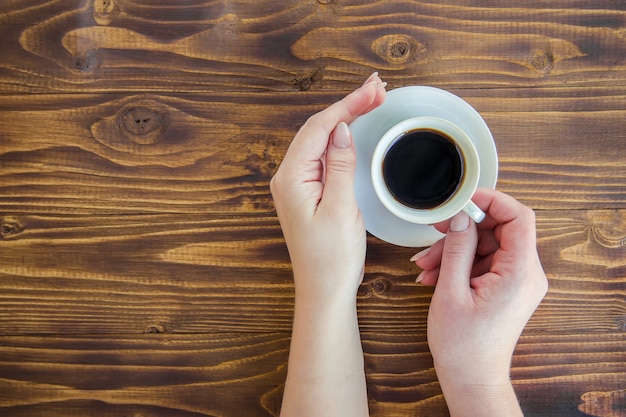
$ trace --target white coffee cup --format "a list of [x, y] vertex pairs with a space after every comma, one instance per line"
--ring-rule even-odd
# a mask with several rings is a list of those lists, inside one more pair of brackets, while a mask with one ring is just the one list
[[[427, 116], [419, 116], [403, 120], [390, 128], [382, 137], [374, 149], [371, 164], [371, 177], [375, 193], [387, 210], [397, 217], [411, 223], [422, 224], [433, 224], [450, 218], [462, 210], [477, 223], [483, 220], [485, 215], [471, 200], [477, 188], [480, 176], [480, 161], [475, 147], [472, 141], [464, 131], [456, 125], [442, 118]], [[437, 190], [436, 197], [429, 198], [422, 185], [434, 184], [428, 191]], [[401, 161], [403, 166], [408, 166], [409, 170], [393, 170], [392, 161]], [[444, 149], [443, 153], [430, 155], [429, 151], [433, 148]], [[406, 181], [403, 177], [410, 177], [411, 181]], [[432, 144], [417, 141], [431, 141]], [[413, 163], [413, 156], [417, 162]]]

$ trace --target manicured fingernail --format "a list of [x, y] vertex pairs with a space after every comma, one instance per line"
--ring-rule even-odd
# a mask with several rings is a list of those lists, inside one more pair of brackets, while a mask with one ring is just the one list
[[425, 275], [426, 271], [422, 271], [417, 277], [415, 281], [416, 283], [420, 283], [423, 279]]
[[367, 85], [369, 81], [370, 81], [374, 78], [378, 76], [378, 72], [374, 72], [364, 81], [363, 85]]
[[348, 125], [344, 122], [340, 122], [337, 126], [334, 131], [333, 138], [333, 143], [335, 147], [342, 149], [349, 149], [352, 145], [352, 140], [350, 131]]
[[369, 88], [369, 86], [374, 85], [376, 86], [380, 84], [378, 80], [374, 79], [363, 84], [357, 91], [359, 91], [363, 89]]
[[429, 247], [419, 252], [412, 257], [410, 258], [410, 262], [415, 262], [421, 259], [429, 253], [431, 249], [431, 247]]
[[464, 212], [460, 212], [454, 216], [450, 224], [449, 230], [452, 232], [462, 232], [468, 229], [470, 221], [470, 219]]
[[382, 82], [379, 86], [379, 88], [383, 89], [389, 84], [386, 82]]

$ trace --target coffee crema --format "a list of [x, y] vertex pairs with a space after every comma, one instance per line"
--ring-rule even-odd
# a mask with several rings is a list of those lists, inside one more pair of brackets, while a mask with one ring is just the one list
[[426, 210], [435, 208], [443, 204], [452, 197], [463, 180], [465, 163], [463, 155], [452, 139], [444, 133], [430, 129], [416, 129], [404, 133], [397, 138], [387, 151], [383, 159], [382, 171], [384, 180], [388, 190], [397, 201], [410, 208]]

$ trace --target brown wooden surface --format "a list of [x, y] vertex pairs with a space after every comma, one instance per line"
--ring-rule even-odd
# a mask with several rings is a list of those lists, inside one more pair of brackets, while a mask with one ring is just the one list
[[[526, 416], [626, 417], [626, 6], [620, 1], [499, 1], [483, 0], [438, 2], [338, 0], [242, 1], [59, 1], [25, 0], [0, 3], [0, 416], [277, 416], [287, 362], [293, 300], [290, 264], [267, 186], [297, 128], [312, 114], [343, 96], [376, 69], [391, 88], [424, 84], [448, 89], [464, 98], [482, 114], [495, 136], [500, 159], [499, 187], [537, 210], [539, 249], [552, 288], [519, 342], [511, 372]], [[426, 342], [425, 322], [432, 289], [413, 284], [417, 269], [407, 260], [416, 250], [392, 246], [370, 236], [365, 280], [358, 295], [372, 416], [447, 416]]]

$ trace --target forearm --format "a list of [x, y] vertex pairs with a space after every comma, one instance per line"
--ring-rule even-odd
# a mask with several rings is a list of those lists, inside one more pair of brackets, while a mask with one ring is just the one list
[[309, 304], [297, 297], [287, 377], [281, 412], [281, 417], [292, 417], [322, 416], [361, 417], [368, 416], [368, 408], [362, 349], [356, 311], [356, 302], [353, 298], [323, 304]]

